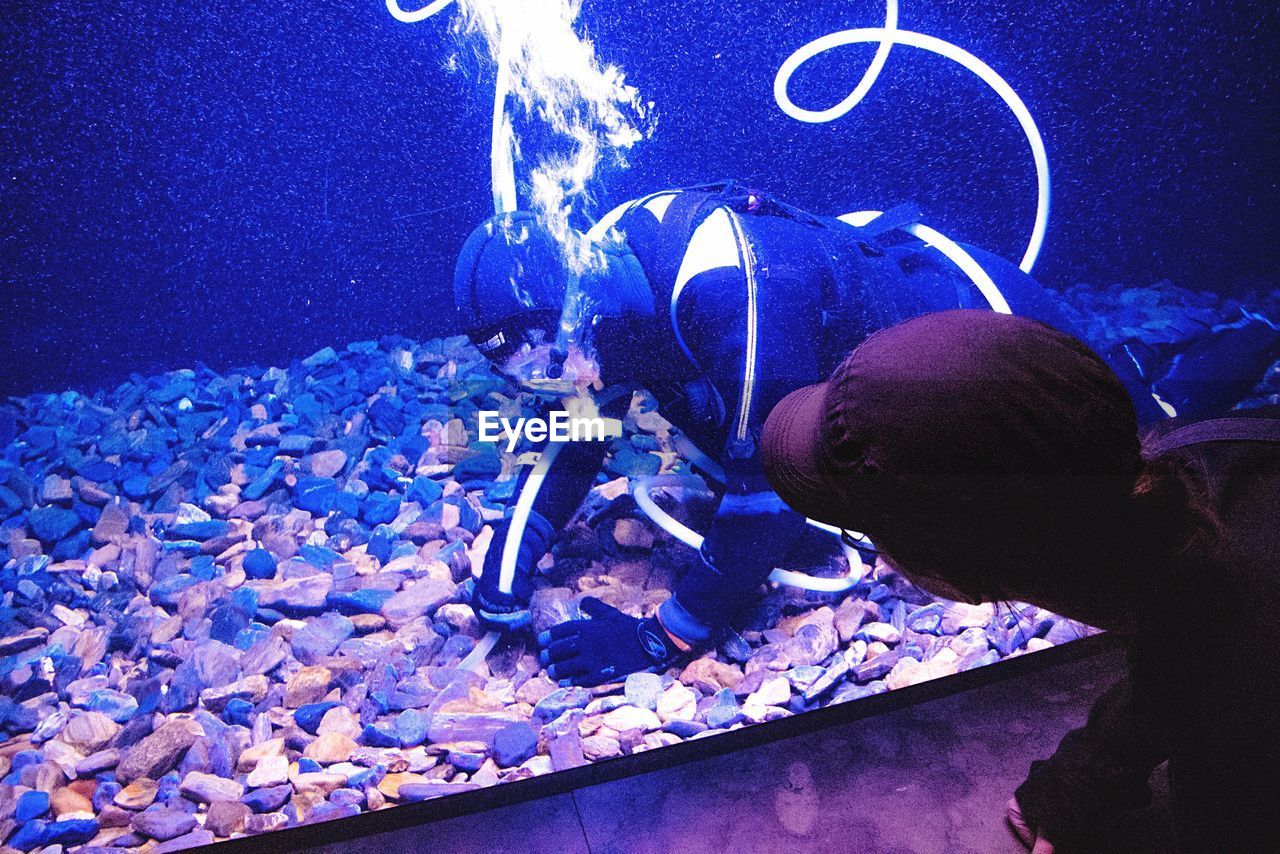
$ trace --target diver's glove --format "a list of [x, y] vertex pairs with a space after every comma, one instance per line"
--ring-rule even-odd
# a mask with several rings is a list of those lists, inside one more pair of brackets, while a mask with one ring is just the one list
[[470, 595], [470, 602], [481, 625], [488, 631], [501, 631], [520, 628], [528, 624], [530, 617], [529, 605], [533, 590], [533, 580], [537, 564], [546, 551], [554, 533], [551, 523], [535, 511], [530, 511], [519, 542], [514, 574], [508, 591], [501, 589], [500, 581], [502, 558], [508, 546], [512, 520], [509, 516], [496, 523], [494, 534], [487, 551], [480, 576], [473, 579]]
[[539, 659], [548, 669], [548, 675], [562, 685], [594, 686], [619, 680], [629, 673], [645, 670], [654, 671], [664, 669], [685, 652], [655, 618], [636, 619], [593, 597], [582, 599], [581, 610], [591, 618], [563, 622], [538, 635], [538, 643], [544, 647]]

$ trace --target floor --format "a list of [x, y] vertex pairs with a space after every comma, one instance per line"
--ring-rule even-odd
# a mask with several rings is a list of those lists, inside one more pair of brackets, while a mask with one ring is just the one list
[[[568, 793], [324, 847], [325, 854], [435, 852], [640, 852], [692, 854], [707, 852], [847, 851], [904, 854], [908, 852], [975, 852], [998, 854], [1024, 851], [1004, 825], [1004, 805], [1034, 759], [1049, 754], [1065, 731], [1082, 723], [1093, 700], [1114, 680], [1121, 667], [1121, 653], [1113, 650], [882, 715], [684, 765], [582, 788]], [[1154, 804], [1114, 830], [1113, 851], [1156, 852], [1172, 850], [1163, 780], [1156, 778]]]

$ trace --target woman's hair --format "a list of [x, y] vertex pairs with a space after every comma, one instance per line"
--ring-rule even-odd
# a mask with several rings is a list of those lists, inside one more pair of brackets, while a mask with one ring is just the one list
[[1165, 455], [1144, 460], [1144, 466], [1133, 487], [1130, 498], [1136, 518], [1145, 521], [1145, 539], [1167, 558], [1173, 558], [1191, 551], [1198, 546], [1218, 539], [1222, 534], [1222, 522], [1210, 504], [1189, 463], [1179, 456]]

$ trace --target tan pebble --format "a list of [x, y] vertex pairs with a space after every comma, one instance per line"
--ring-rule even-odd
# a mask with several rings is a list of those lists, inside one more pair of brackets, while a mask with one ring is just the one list
[[331, 733], [337, 733], [345, 736], [353, 740], [359, 736], [362, 730], [357, 718], [353, 712], [344, 706], [337, 706], [327, 711], [322, 718], [317, 730], [319, 735], [325, 735]]
[[87, 812], [92, 815], [93, 807], [91, 799], [70, 788], [61, 788], [51, 794], [50, 805], [52, 812], [60, 818], [67, 814]]
[[237, 763], [237, 771], [246, 772], [253, 771], [262, 758], [269, 756], [282, 756], [284, 752], [284, 738], [273, 738], [258, 744], [250, 746], [240, 753]]
[[319, 736], [316, 740], [307, 746], [304, 752], [305, 756], [313, 759], [323, 765], [346, 761], [358, 745], [348, 736], [338, 732], [330, 732]]
[[117, 806], [128, 809], [137, 810], [145, 809], [153, 803], [159, 786], [158, 782], [147, 778], [138, 778], [123, 788], [114, 798], [114, 802]]
[[419, 774], [403, 772], [399, 773], [388, 773], [378, 784], [377, 789], [389, 799], [398, 799], [400, 786], [407, 784], [429, 782], [429, 778]]
[[251, 788], [262, 788], [280, 785], [288, 781], [289, 775], [289, 762], [283, 754], [262, 756], [246, 779], [246, 785]]

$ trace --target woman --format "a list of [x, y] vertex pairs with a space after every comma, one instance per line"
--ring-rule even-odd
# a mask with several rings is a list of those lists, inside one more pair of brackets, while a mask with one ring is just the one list
[[1148, 799], [1147, 777], [1168, 759], [1179, 837], [1187, 851], [1280, 851], [1280, 668], [1271, 652], [1280, 592], [1280, 422], [1267, 417], [1222, 419], [1164, 433], [1143, 453], [1132, 405], [1119, 380], [1085, 344], [1033, 320], [988, 312], [950, 311], [917, 318], [871, 336], [838, 367], [828, 382], [794, 391], [772, 410], [765, 425], [762, 450], [766, 477], [786, 502], [812, 519], [867, 532], [895, 567], [934, 594], [967, 601], [1027, 601], [1129, 638], [1131, 674], [1098, 702], [1086, 726], [1067, 735], [1052, 759], [1036, 763], [1010, 806], [1035, 851], [1095, 850], [1106, 823]]

